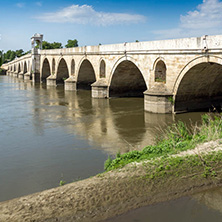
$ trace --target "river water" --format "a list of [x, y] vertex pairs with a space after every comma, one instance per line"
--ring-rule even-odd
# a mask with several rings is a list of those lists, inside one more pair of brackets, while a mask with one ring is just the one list
[[[71, 182], [89, 177], [103, 172], [104, 162], [109, 155], [114, 155], [118, 152], [123, 153], [135, 149], [141, 149], [147, 145], [152, 144], [164, 128], [176, 121], [181, 120], [187, 123], [200, 121], [202, 113], [198, 112], [178, 115], [151, 114], [143, 111], [143, 98], [92, 99], [89, 91], [68, 92], [63, 90], [63, 86], [53, 87], [47, 87], [42, 84], [37, 84], [7, 76], [0, 76], [0, 126], [0, 202], [28, 194], [59, 186], [60, 180]], [[215, 198], [216, 203], [209, 204], [209, 200], [203, 201], [204, 198], [192, 197], [186, 197], [176, 200], [139, 209], [109, 221], [175, 221], [170, 217], [166, 220], [166, 214], [171, 215], [176, 210], [179, 215], [183, 214], [185, 219], [195, 215], [195, 221], [218, 221], [222, 221], [222, 210], [212, 206], [218, 205], [222, 195], [214, 195], [214, 198], [208, 197], [216, 192], [222, 193], [222, 189], [199, 194], [213, 201]], [[179, 221], [193, 221], [183, 219]]]

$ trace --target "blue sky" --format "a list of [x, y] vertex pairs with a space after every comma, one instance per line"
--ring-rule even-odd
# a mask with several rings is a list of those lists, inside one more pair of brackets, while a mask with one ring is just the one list
[[0, 13], [0, 49], [5, 51], [10, 49], [14, 50], [22, 48], [26, 51], [30, 49], [30, 38], [35, 33], [40, 33], [44, 35], [44, 40], [51, 42], [62, 42], [64, 46], [68, 39], [77, 39], [80, 46], [89, 45], [107, 44], [127, 42], [133, 42], [136, 40], [143, 41], [178, 38], [208, 35], [222, 34], [222, 0], [188, 0], [184, 1], [178, 0], [155, 0], [151, 1], [147, 0], [128, 1], [124, 0], [112, 0], [108, 1], [94, 0], [81, 0], [77, 1], [73, 0], [43, 0], [45, 1], [37, 0], [12, 0], [1, 2]]

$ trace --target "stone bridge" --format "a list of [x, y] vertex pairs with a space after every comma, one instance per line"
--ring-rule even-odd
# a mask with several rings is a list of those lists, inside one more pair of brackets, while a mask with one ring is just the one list
[[222, 103], [222, 35], [158, 41], [140, 42], [106, 45], [90, 46], [48, 50], [42, 50], [35, 47], [36, 42], [40, 35], [35, 35], [32, 39], [33, 48], [31, 53], [3, 65], [2, 68], [6, 69], [8, 75], [12, 75], [16, 77], [35, 82], [46, 82], [47, 86], [55, 86], [58, 84], [64, 84], [65, 90], [91, 89], [93, 98], [130, 97], [144, 97], [144, 110], [157, 113], [171, 113], [188, 112], [188, 111], [221, 107]]

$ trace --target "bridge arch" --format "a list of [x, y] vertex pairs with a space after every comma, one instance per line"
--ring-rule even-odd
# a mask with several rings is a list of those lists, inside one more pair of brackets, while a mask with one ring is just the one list
[[42, 65], [41, 74], [41, 80], [44, 82], [46, 82], [47, 77], [49, 77], [51, 73], [50, 70], [50, 64], [48, 59], [46, 57], [43, 61]]
[[28, 61], [28, 72], [31, 73], [31, 70], [30, 61]]
[[64, 80], [68, 78], [69, 78], [69, 72], [67, 63], [64, 58], [60, 58], [59, 62], [58, 63], [56, 78], [56, 82], [59, 83], [64, 83]]
[[27, 62], [25, 60], [23, 68], [23, 72], [24, 74], [27, 73], [27, 69], [28, 71], [27, 66]]
[[18, 70], [17, 70], [19, 74], [21, 71], [21, 66], [19, 62], [18, 64]]
[[78, 69], [77, 76], [77, 88], [84, 89], [91, 89], [91, 84], [95, 82], [96, 81], [96, 77], [94, 69], [92, 64], [87, 58], [83, 58]]
[[143, 92], [146, 91], [147, 87], [145, 79], [143, 75], [139, 66], [133, 58], [129, 57], [123, 57], [117, 61], [112, 70], [109, 81], [109, 97], [141, 97], [143, 96]]
[[222, 106], [222, 58], [213, 56], [205, 57], [207, 56], [203, 56], [195, 59], [189, 62], [181, 71], [175, 83], [173, 91], [174, 97], [174, 112], [180, 112], [205, 109], [218, 108]]

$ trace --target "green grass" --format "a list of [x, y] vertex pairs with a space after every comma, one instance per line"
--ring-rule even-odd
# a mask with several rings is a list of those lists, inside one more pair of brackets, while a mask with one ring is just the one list
[[203, 143], [208, 141], [215, 140], [222, 138], [222, 118], [221, 114], [215, 115], [206, 114], [202, 116], [202, 121], [200, 126], [195, 125], [190, 129], [182, 122], [178, 122], [177, 124], [173, 124], [170, 128], [169, 126], [165, 132], [164, 132], [162, 137], [157, 141], [155, 145], [151, 145], [146, 147], [140, 151], [135, 150], [127, 153], [122, 154], [118, 154], [115, 159], [108, 158], [104, 165], [104, 169], [107, 171], [123, 167], [129, 163], [134, 162], [139, 162], [145, 160], [150, 160], [158, 157], [162, 157], [181, 152], [186, 150], [195, 148], [197, 144]]
[[60, 180], [59, 185], [62, 186], [66, 184], [66, 181]]
[[197, 155], [171, 157], [158, 159], [146, 164], [145, 166], [147, 172], [146, 179], [150, 179], [159, 178], [165, 177], [169, 179], [169, 177], [177, 177], [179, 176], [180, 178], [187, 177], [185, 178], [199, 176], [203, 178], [212, 177], [216, 177], [218, 172], [216, 171], [221, 170], [222, 158], [222, 152], [218, 151], [203, 155], [201, 157]]

